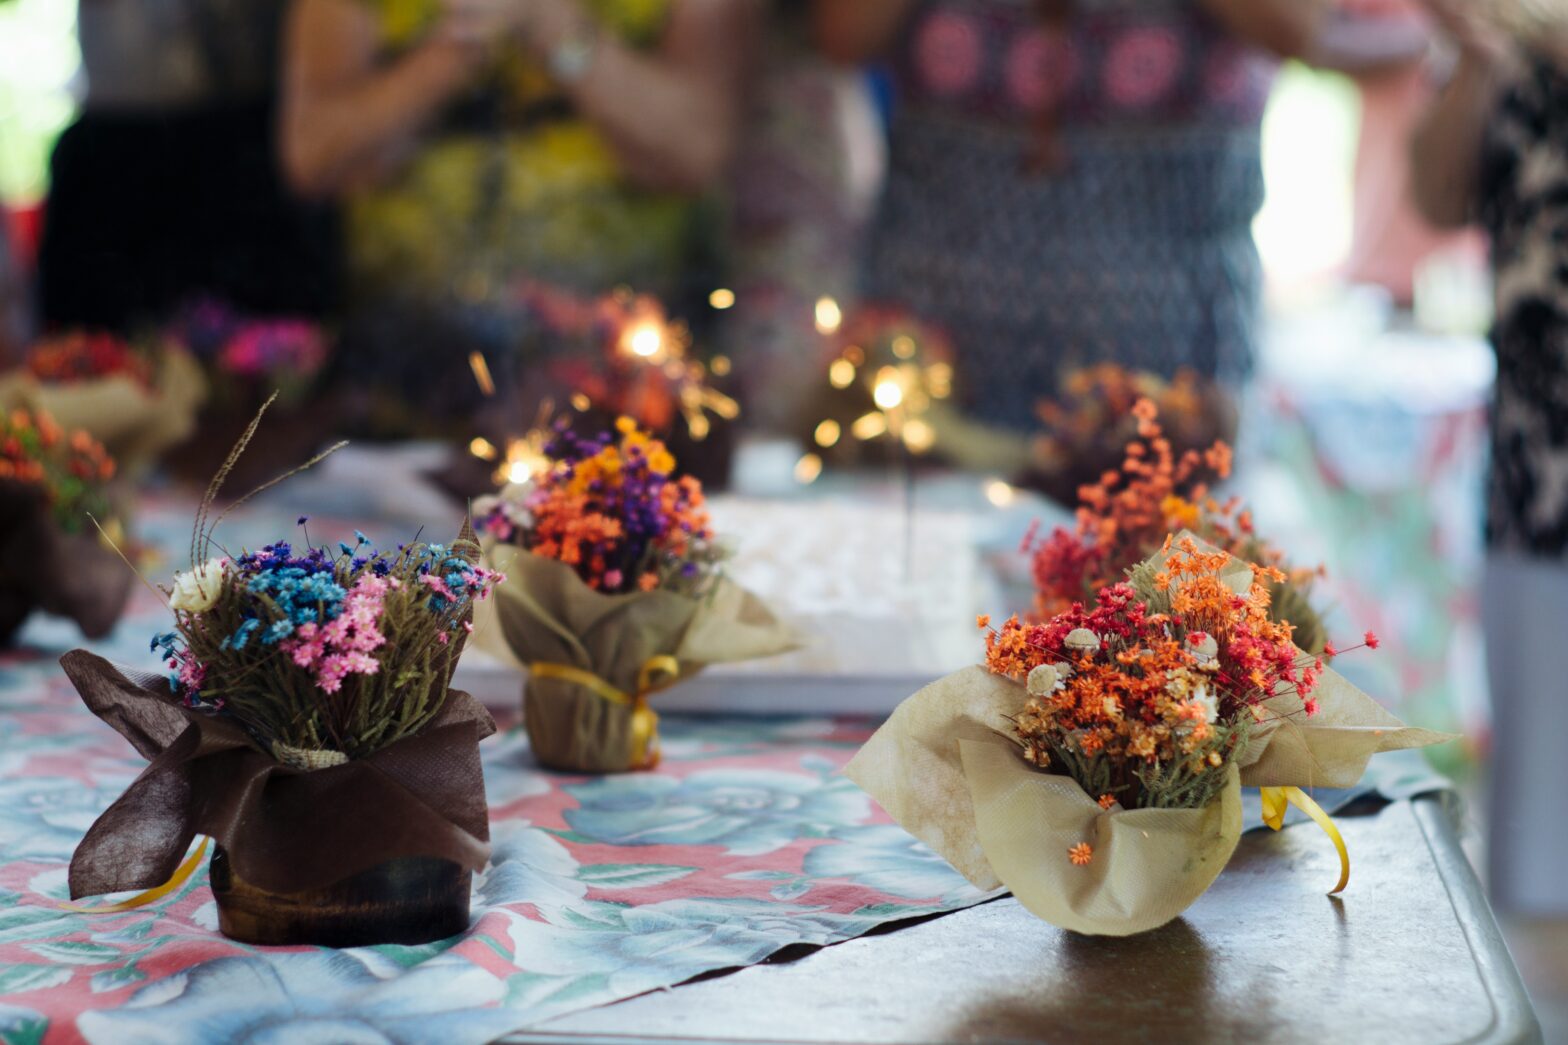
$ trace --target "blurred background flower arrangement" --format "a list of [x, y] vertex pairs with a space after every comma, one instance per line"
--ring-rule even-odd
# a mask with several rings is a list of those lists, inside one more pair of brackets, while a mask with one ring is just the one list
[[89, 637], [103, 638], [113, 628], [129, 596], [131, 573], [121, 563], [113, 542], [125, 540], [125, 529], [116, 511], [109, 483], [116, 475], [116, 464], [101, 445], [83, 430], [66, 431], [47, 414], [15, 409], [0, 415], [0, 643], [9, 645], [28, 616], [36, 610], [74, 620]]

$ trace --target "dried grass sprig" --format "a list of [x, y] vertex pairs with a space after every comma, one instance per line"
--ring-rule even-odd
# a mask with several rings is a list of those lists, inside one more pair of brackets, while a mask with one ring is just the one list
[[215, 529], [236, 507], [347, 445], [342, 442], [244, 495], [214, 518], [213, 505], [226, 477], [257, 432], [265, 405], [245, 430], [208, 487], [193, 524], [191, 568], [166, 593], [175, 616], [175, 630], [152, 639], [170, 671], [171, 688], [189, 705], [237, 719], [262, 749], [280, 758], [325, 751], [359, 759], [426, 728], [443, 709], [454, 669], [472, 625], [473, 603], [486, 596], [499, 576], [479, 566], [480, 546], [467, 520], [452, 545], [413, 542], [383, 554], [356, 530], [356, 544], [339, 543], [336, 553], [311, 544], [307, 532], [302, 555], [286, 540], [232, 558], [210, 559]]

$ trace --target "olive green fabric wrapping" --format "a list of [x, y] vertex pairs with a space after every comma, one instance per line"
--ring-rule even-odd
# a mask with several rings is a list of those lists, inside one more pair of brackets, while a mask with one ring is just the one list
[[[878, 801], [893, 818], [983, 890], [1006, 885], [1032, 913], [1062, 928], [1093, 935], [1125, 935], [1153, 929], [1176, 917], [1210, 885], [1229, 858], [1241, 831], [1239, 786], [1353, 787], [1374, 752], [1439, 743], [1449, 736], [1405, 726], [1336, 673], [1328, 670], [1315, 693], [1320, 711], [1308, 720], [1294, 695], [1278, 695], [1265, 704], [1276, 716], [1261, 724], [1220, 799], [1203, 810], [1104, 810], [1069, 777], [1044, 773], [1025, 762], [1012, 740], [1011, 719], [1029, 700], [1024, 685], [974, 666], [939, 680], [903, 702], [846, 767], [845, 774]], [[1072, 865], [1067, 851], [1081, 842], [1094, 847], [1089, 865]]]
[[[491, 652], [504, 645], [507, 659], [524, 667], [539, 663], [564, 665], [591, 673], [630, 697], [636, 692], [640, 672], [652, 658], [669, 654], [679, 662], [679, 679], [688, 678], [709, 664], [752, 659], [785, 652], [797, 646], [795, 635], [758, 597], [723, 576], [709, 593], [699, 598], [662, 591], [607, 595], [591, 590], [568, 564], [498, 544], [487, 551], [488, 563], [508, 578], [496, 590], [489, 610], [477, 616], [474, 641]], [[536, 759], [544, 766], [570, 771], [601, 773], [632, 769], [632, 705], [612, 702], [575, 682], [529, 677], [525, 690], [525, 720]]]
[[0, 405], [46, 412], [66, 430], [83, 429], [102, 443], [124, 473], [134, 475], [151, 466], [162, 452], [184, 440], [194, 431], [198, 411], [207, 396], [208, 386], [198, 363], [186, 352], [170, 351], [160, 354], [151, 389], [125, 374], [63, 383], [44, 383], [25, 373], [16, 372], [0, 378]]
[[544, 766], [565, 771], [601, 774], [652, 768], [657, 758], [657, 729], [647, 739], [641, 762], [637, 761], [638, 746], [634, 737], [634, 706], [610, 702], [567, 680], [529, 676], [524, 683], [524, 720], [535, 757]]

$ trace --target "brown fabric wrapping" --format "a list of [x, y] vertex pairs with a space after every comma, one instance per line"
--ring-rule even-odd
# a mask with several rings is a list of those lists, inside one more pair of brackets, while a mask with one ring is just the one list
[[46, 411], [66, 430], [84, 429], [105, 446], [124, 472], [133, 474], [151, 465], [163, 451], [186, 439], [194, 429], [198, 410], [208, 393], [207, 383], [198, 363], [187, 352], [169, 351], [161, 354], [151, 389], [124, 374], [62, 383], [44, 383], [23, 371], [0, 377], [0, 405]]
[[260, 751], [235, 721], [185, 708], [171, 695], [166, 677], [122, 670], [93, 654], [77, 649], [60, 662], [90, 710], [126, 738], [152, 764], [91, 827], [73, 855], [69, 875], [72, 898], [158, 886], [171, 876], [196, 834], [209, 835], [227, 850], [236, 874], [263, 890], [288, 893], [320, 888], [397, 857], [426, 856], [448, 859], [474, 871], [482, 869], [489, 857], [488, 816], [478, 742], [496, 729], [489, 713], [466, 693], [452, 690], [440, 715], [424, 732], [381, 749], [367, 758], [310, 773], [285, 766]]
[[[508, 576], [493, 596], [491, 612], [478, 614], [474, 640], [492, 651], [502, 644], [508, 657], [524, 667], [534, 663], [559, 663], [590, 672], [628, 695], [635, 693], [641, 668], [654, 656], [673, 655], [679, 663], [682, 680], [710, 664], [746, 660], [784, 652], [798, 645], [793, 633], [759, 598], [724, 577], [707, 597], [695, 598], [664, 591], [616, 595], [596, 593], [566, 564], [500, 545], [488, 551], [491, 565]], [[542, 765], [570, 771], [617, 772], [631, 769], [632, 706], [610, 702], [570, 681], [529, 677], [525, 691], [525, 719], [535, 756]]]
[[111, 549], [102, 544], [95, 530], [71, 536], [60, 532], [41, 491], [36, 485], [0, 480], [0, 644], [8, 644], [34, 609], [73, 620], [88, 638], [102, 638], [111, 631], [128, 601], [134, 574]]

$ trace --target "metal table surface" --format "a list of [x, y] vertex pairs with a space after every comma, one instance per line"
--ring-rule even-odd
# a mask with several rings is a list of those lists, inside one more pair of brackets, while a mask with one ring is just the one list
[[1036, 920], [1009, 898], [559, 1019], [508, 1041], [564, 1040], [589, 1045], [659, 1041], [838, 1042], [1321, 1042], [1436, 1043], [1541, 1041], [1541, 1031], [1487, 903], [1458, 842], [1453, 798], [1428, 796], [1337, 818], [1353, 856], [1353, 881], [1341, 899], [1323, 895], [1338, 869], [1331, 845], [1311, 826], [1248, 833], [1216, 884], [1181, 919], [1153, 933], [1123, 939], [1078, 937]]

